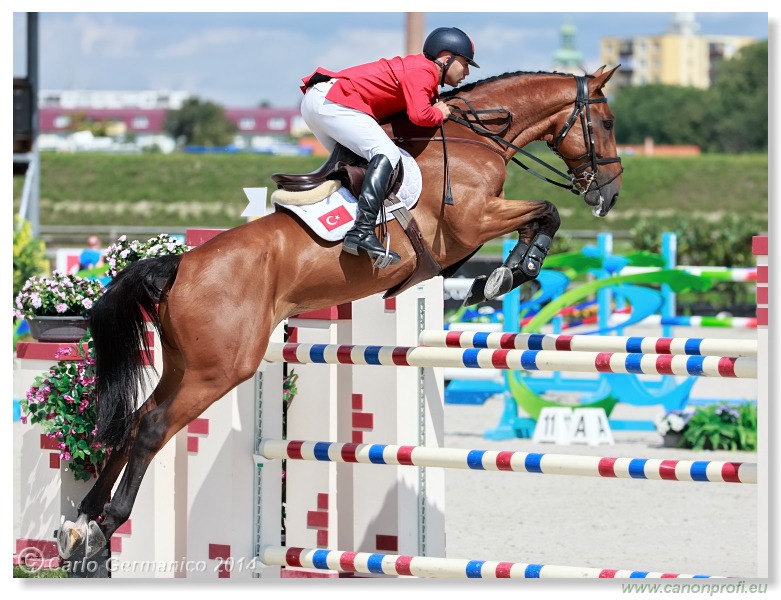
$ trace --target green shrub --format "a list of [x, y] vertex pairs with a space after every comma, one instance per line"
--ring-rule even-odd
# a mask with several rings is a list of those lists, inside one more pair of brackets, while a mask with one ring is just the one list
[[682, 447], [698, 450], [706, 449], [719, 450], [734, 450], [754, 451], [757, 447], [757, 412], [756, 403], [747, 402], [739, 405], [724, 404], [699, 407], [689, 419], [683, 431]]
[[[705, 219], [683, 217], [671, 222], [661, 219], [645, 219], [638, 222], [631, 230], [633, 247], [661, 254], [661, 237], [663, 232], [674, 232], [677, 239], [677, 265], [690, 266], [755, 267], [755, 259], [752, 252], [752, 237], [766, 231], [767, 223], [758, 218], [744, 215], [726, 215], [716, 222]], [[723, 309], [755, 304], [755, 292], [752, 286], [729, 282], [716, 282], [708, 293], [683, 293], [676, 298], [681, 305], [705, 301]]]
[[660, 219], [645, 219], [638, 222], [630, 231], [634, 247], [656, 253], [661, 253], [661, 233], [666, 232], [675, 232], [677, 239], [677, 263], [681, 265], [737, 267], [753, 267], [755, 262], [752, 252], [752, 237], [766, 231], [766, 223], [755, 217], [744, 215], [726, 215], [716, 222], [705, 219], [680, 217], [671, 222]]
[[15, 298], [27, 280], [34, 275], [49, 274], [49, 263], [45, 253], [45, 245], [43, 241], [37, 238], [33, 237], [31, 224], [16, 214], [14, 220], [13, 247], [13, 297]]

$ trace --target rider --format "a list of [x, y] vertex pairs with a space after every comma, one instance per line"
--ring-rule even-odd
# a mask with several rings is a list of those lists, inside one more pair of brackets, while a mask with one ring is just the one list
[[[304, 79], [301, 89], [305, 96], [301, 106], [302, 116], [314, 135], [327, 150], [333, 151], [337, 143], [348, 148], [368, 161], [368, 166], [358, 201], [355, 224], [345, 235], [343, 250], [356, 256], [362, 250], [375, 259], [385, 256], [386, 250], [375, 235], [376, 220], [392, 176], [401, 158], [400, 151], [380, 126], [383, 120], [405, 110], [411, 122], [422, 127], [437, 127], [450, 116], [450, 108], [439, 99], [437, 86], [457, 86], [469, 73], [469, 66], [480, 67], [474, 61], [474, 44], [467, 34], [455, 27], [440, 27], [431, 32], [425, 40], [422, 54], [384, 59], [334, 72], [320, 68]], [[390, 250], [387, 265], [397, 264], [401, 256]]]

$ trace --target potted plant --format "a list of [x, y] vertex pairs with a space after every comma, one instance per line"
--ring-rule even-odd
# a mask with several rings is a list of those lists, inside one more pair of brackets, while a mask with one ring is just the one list
[[663, 438], [663, 447], [682, 447], [683, 441], [683, 433], [687, 426], [690, 419], [695, 412], [693, 408], [689, 407], [681, 410], [674, 410], [668, 411], [657, 416], [655, 420], [656, 430]]
[[20, 404], [22, 409], [22, 422], [40, 425], [45, 435], [57, 443], [62, 461], [68, 461], [68, 467], [76, 480], [88, 480], [98, 474], [110, 451], [94, 441], [96, 434], [97, 409], [95, 399], [95, 360], [92, 339], [88, 332], [77, 346], [60, 349], [60, 360], [45, 374], [37, 377]]
[[168, 234], [162, 233], [157, 236], [151, 238], [144, 242], [137, 240], [128, 241], [125, 235], [118, 238], [117, 242], [109, 246], [106, 251], [106, 262], [108, 266], [107, 274], [112, 278], [127, 265], [138, 260], [171, 254], [181, 254], [187, 251], [188, 247], [177, 238], [173, 238]]
[[31, 276], [25, 283], [15, 298], [14, 316], [28, 320], [31, 334], [38, 341], [55, 342], [71, 342], [80, 340], [87, 331], [89, 311], [101, 293], [103, 288], [99, 281], [80, 277], [76, 275], [55, 271], [49, 276]]
[[757, 408], [754, 402], [744, 402], [738, 405], [728, 404], [712, 405], [698, 408], [688, 421], [687, 426], [683, 434], [683, 443], [685, 447], [697, 450], [705, 449], [739, 451], [753, 451], [757, 449]]

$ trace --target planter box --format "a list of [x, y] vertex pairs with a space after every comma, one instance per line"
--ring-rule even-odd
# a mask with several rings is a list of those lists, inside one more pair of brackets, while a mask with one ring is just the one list
[[89, 323], [89, 319], [85, 317], [73, 316], [43, 316], [28, 319], [31, 336], [35, 339], [42, 342], [73, 342], [78, 341], [86, 334]]

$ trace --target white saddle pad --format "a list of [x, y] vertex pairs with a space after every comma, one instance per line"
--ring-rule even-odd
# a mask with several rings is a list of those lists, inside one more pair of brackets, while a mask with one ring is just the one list
[[[282, 207], [295, 213], [311, 228], [313, 232], [326, 241], [339, 241], [343, 239], [345, 234], [352, 228], [356, 213], [357, 199], [348, 189], [342, 187], [325, 199], [315, 203], [306, 205], [296, 205], [273, 201], [275, 211]], [[422, 178], [419, 166], [411, 155], [405, 151], [401, 150], [404, 171], [402, 184], [396, 195], [403, 204], [409, 209], [417, 203], [422, 189]], [[386, 209], [388, 213], [388, 220], [393, 219], [392, 209]], [[381, 220], [381, 212], [376, 222]]]

